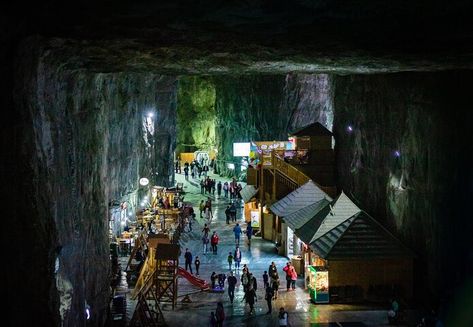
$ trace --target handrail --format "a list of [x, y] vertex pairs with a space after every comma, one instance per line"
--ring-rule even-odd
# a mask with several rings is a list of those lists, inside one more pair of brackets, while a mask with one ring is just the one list
[[283, 174], [288, 178], [294, 181], [299, 186], [300, 186], [312, 179], [295, 167], [286, 162], [282, 159], [277, 156], [273, 153], [272, 156], [272, 164], [273, 168], [278, 170], [279, 172]]

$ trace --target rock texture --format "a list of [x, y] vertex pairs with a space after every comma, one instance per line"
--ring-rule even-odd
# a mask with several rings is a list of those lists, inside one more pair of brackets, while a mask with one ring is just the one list
[[184, 152], [192, 152], [201, 149], [215, 149], [216, 145], [215, 126], [215, 121], [216, 117], [215, 110], [215, 86], [211, 80], [207, 78], [192, 76], [183, 76], [179, 78], [177, 113], [177, 153]]
[[[22, 149], [19, 159], [27, 174], [17, 179], [28, 198], [24, 208], [20, 209], [10, 227], [18, 233], [18, 241], [25, 244], [20, 261], [16, 263], [17, 273], [9, 282], [12, 286], [21, 284], [21, 291], [10, 298], [11, 325], [76, 326], [85, 325], [85, 303], [91, 307], [91, 325], [101, 326], [105, 322], [109, 296], [109, 257], [108, 234], [109, 204], [125, 199], [137, 191], [139, 178], [144, 176], [161, 185], [173, 184], [172, 155], [175, 145], [176, 78], [150, 74], [96, 74], [67, 71], [53, 64], [47, 54], [38, 47], [29, 48], [27, 44], [23, 49], [21, 63], [17, 71], [19, 83], [16, 90], [17, 108], [21, 111], [22, 119], [18, 131], [24, 134], [14, 143]], [[151, 124], [146, 125], [147, 115], [152, 110], [154, 114]]]
[[[358, 75], [345, 77], [334, 76], [334, 130], [336, 142], [338, 181], [340, 187], [355, 200], [369, 213], [396, 232], [417, 253], [416, 266], [416, 278], [417, 296], [425, 301], [452, 297], [461, 288], [473, 270], [471, 235], [473, 227], [469, 202], [473, 196], [472, 156], [473, 152], [471, 126], [473, 122], [469, 93], [473, 77], [471, 73], [450, 72], [440, 74], [402, 74], [367, 76]], [[349, 125], [353, 128], [352, 133], [347, 129]]]
[[292, 112], [286, 129], [290, 132], [294, 132], [301, 128], [316, 122], [320, 123], [330, 130], [332, 130], [333, 120], [333, 85], [331, 76], [326, 74], [287, 74], [282, 105], [285, 112]]
[[218, 165], [220, 173], [232, 176], [234, 172], [227, 169], [226, 164], [233, 162], [236, 167], [236, 172], [239, 172], [239, 157], [233, 158], [233, 142], [248, 142], [252, 140], [276, 140], [287, 139], [286, 126], [290, 115], [281, 105], [283, 96], [284, 76], [241, 76], [237, 77], [215, 78], [214, 81], [216, 89], [216, 103], [218, 159]]

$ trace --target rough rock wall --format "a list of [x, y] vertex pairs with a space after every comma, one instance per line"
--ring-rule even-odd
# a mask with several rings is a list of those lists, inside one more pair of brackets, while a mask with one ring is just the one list
[[284, 89], [284, 98], [282, 103], [283, 111], [292, 112], [287, 128], [288, 132], [293, 132], [314, 122], [319, 122], [330, 130], [332, 130], [333, 120], [333, 105], [332, 80], [330, 75], [326, 74], [288, 74], [286, 77], [286, 83]]
[[176, 152], [192, 152], [198, 149], [214, 149], [216, 144], [215, 127], [215, 87], [211, 80], [207, 78], [192, 76], [184, 76], [179, 78], [177, 113], [177, 144]]
[[[226, 162], [234, 162], [233, 153], [233, 142], [248, 142], [252, 140], [274, 140], [287, 139], [286, 127], [290, 115], [282, 108], [281, 103], [283, 96], [284, 76], [241, 76], [237, 77], [214, 78], [216, 90], [216, 118], [217, 124], [216, 129], [218, 149], [218, 166], [221, 173], [230, 175], [234, 172], [226, 170]], [[240, 169], [236, 163], [236, 170]]]
[[[21, 146], [17, 155], [22, 162], [26, 175], [17, 182], [30, 186], [25, 190], [28, 200], [26, 204], [29, 214], [21, 212], [13, 218], [12, 226], [22, 231], [18, 240], [24, 243], [21, 261], [24, 265], [11, 282], [21, 283], [21, 291], [11, 298], [11, 317], [13, 325], [76, 326], [85, 325], [85, 301], [91, 308], [92, 318], [91, 325], [102, 326], [105, 320], [109, 295], [109, 256], [108, 235], [109, 203], [136, 191], [139, 177], [146, 176], [163, 185], [168, 185], [172, 179], [172, 155], [175, 144], [175, 123], [176, 85], [175, 78], [149, 74], [92, 74], [64, 71], [57, 63], [38, 47], [31, 47], [25, 44], [18, 67], [17, 106], [23, 117], [21, 128], [25, 133], [16, 144]], [[152, 122], [147, 125], [146, 115], [151, 110], [155, 113]], [[37, 52], [29, 51], [36, 48]]]
[[[334, 103], [335, 113], [334, 131], [336, 140], [338, 182], [340, 187], [358, 201], [363, 209], [399, 233], [404, 241], [417, 253], [416, 268], [418, 295], [425, 298], [438, 298], [451, 296], [455, 289], [460, 287], [466, 276], [473, 273], [473, 263], [471, 234], [473, 227], [469, 203], [473, 197], [472, 150], [473, 135], [471, 131], [473, 120], [470, 98], [473, 73], [450, 72], [446, 73], [409, 73], [385, 75], [334, 77], [335, 83]], [[353, 128], [352, 133], [347, 129], [349, 125]]]

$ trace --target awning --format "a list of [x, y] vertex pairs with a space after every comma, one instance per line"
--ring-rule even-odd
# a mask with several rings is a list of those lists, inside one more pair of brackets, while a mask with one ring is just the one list
[[245, 203], [249, 202], [256, 194], [258, 191], [258, 190], [255, 186], [251, 185], [246, 185], [240, 192], [240, 194], [244, 202]]

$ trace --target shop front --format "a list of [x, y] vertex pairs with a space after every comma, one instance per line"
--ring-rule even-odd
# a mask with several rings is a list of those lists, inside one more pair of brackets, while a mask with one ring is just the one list
[[309, 282], [307, 287], [308, 289], [311, 301], [315, 303], [329, 303], [329, 272], [325, 267], [321, 266], [308, 266], [308, 274], [307, 274]]

